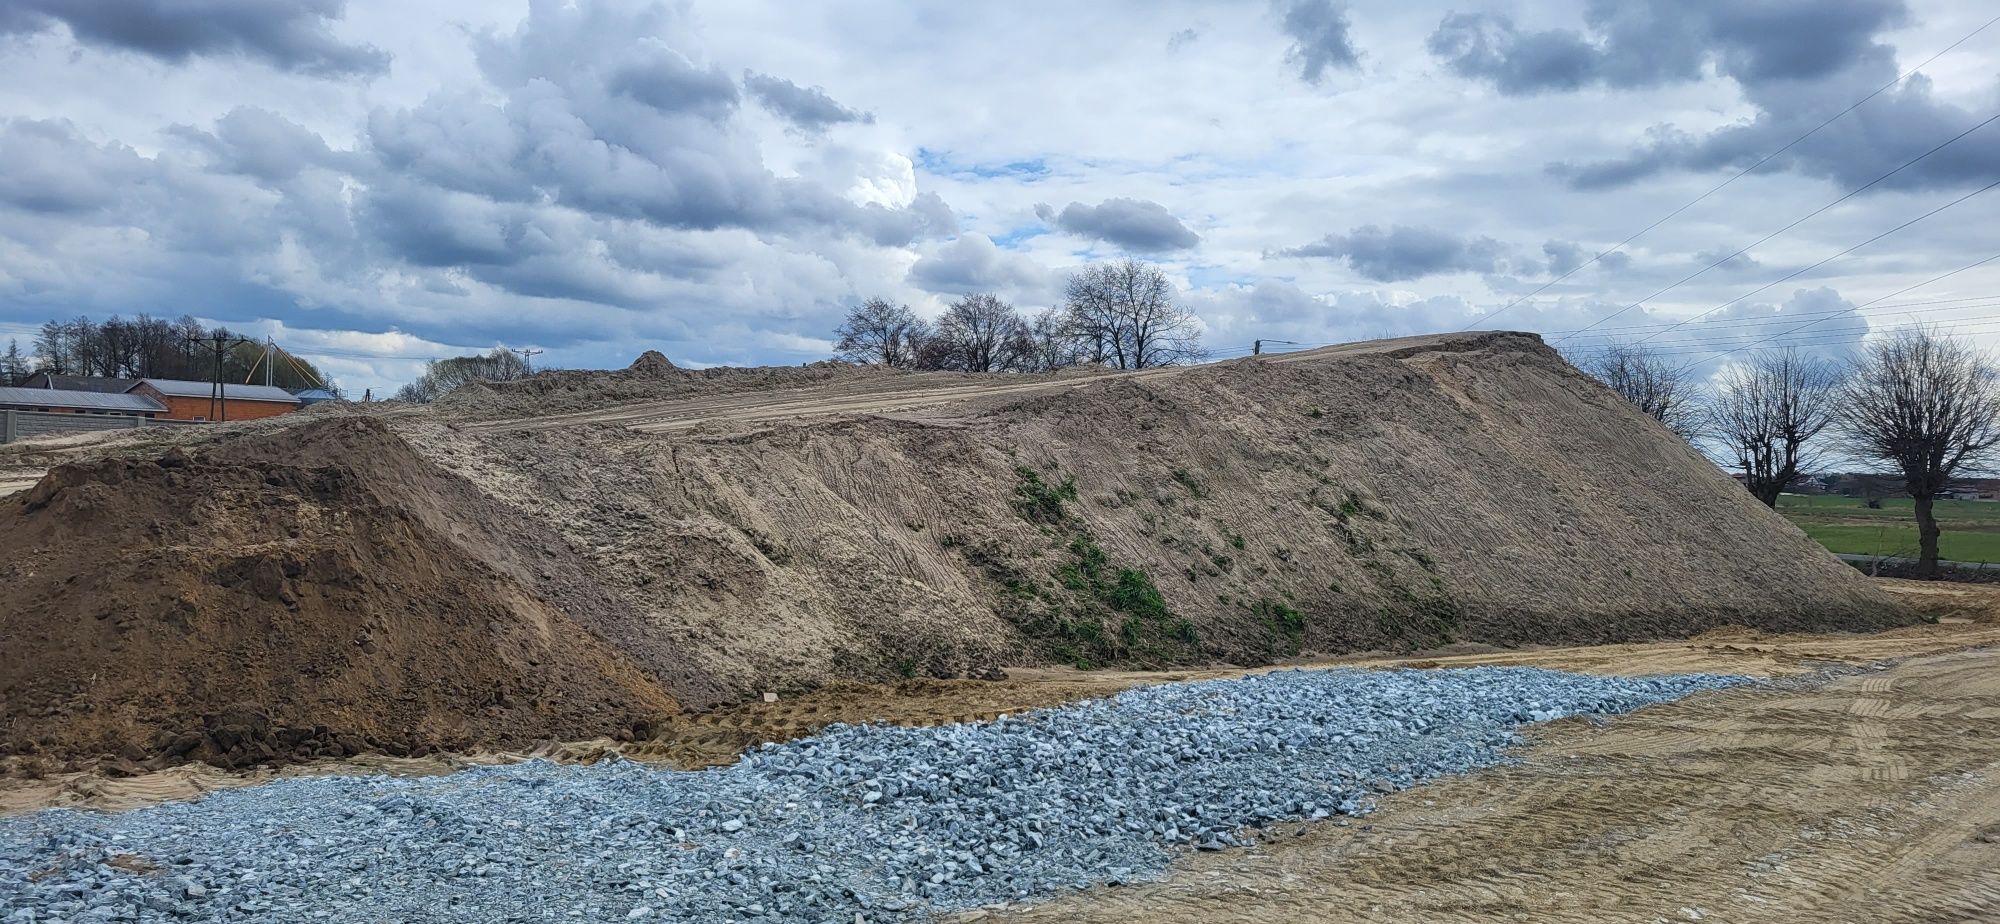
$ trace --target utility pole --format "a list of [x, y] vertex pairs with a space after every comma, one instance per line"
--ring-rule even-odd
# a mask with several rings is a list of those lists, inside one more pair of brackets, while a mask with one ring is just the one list
[[214, 422], [223, 422], [226, 418], [226, 392], [223, 377], [224, 358], [228, 349], [237, 345], [254, 343], [246, 338], [227, 336], [225, 331], [218, 328], [214, 333], [206, 337], [184, 337], [189, 344], [202, 346], [206, 350], [212, 349], [214, 362], [211, 383], [210, 410], [209, 419]]
[[522, 355], [524, 366], [524, 370], [528, 372], [532, 372], [532, 357], [546, 352], [541, 349], [523, 348], [525, 349], [514, 349], [510, 351]]

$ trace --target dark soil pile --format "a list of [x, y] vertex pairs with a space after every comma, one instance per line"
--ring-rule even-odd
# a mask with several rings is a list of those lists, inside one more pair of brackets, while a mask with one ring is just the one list
[[568, 585], [580, 577], [558, 541], [518, 522], [481, 522], [482, 500], [373, 421], [345, 418], [149, 460], [110, 460], [60, 468], [0, 509], [0, 737], [5, 751], [64, 757], [106, 756], [158, 765], [192, 758], [231, 767], [383, 750], [390, 755], [640, 732], [679, 709], [672, 692], [600, 634], [617, 626], [617, 606]]

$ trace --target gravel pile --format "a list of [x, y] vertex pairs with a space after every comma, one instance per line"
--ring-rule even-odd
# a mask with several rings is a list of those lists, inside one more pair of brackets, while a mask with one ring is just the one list
[[0, 922], [119, 921], [896, 921], [1161, 873], [1175, 849], [1218, 849], [1243, 843], [1245, 826], [1365, 812], [1372, 796], [1500, 762], [1522, 724], [1580, 714], [1615, 714], [1748, 679], [1708, 675], [1619, 680], [1524, 668], [1413, 671], [1290, 671], [1242, 679], [1142, 688], [1112, 698], [973, 724], [936, 728], [838, 727], [816, 737], [759, 748], [731, 767], [684, 773], [616, 760], [585, 767], [533, 762], [429, 778], [298, 778], [115, 815], [53, 810], [0, 822]]

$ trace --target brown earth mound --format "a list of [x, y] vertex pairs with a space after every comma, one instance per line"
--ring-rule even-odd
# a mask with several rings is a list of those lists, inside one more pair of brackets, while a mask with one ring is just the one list
[[[668, 636], [684, 640], [733, 697], [848, 678], [976, 675], [996, 663], [1156, 666], [1212, 662], [1263, 664], [1303, 653], [1417, 649], [1449, 645], [1584, 644], [1684, 636], [1732, 623], [1768, 630], [1865, 630], [1909, 623], [1914, 617], [1739, 488], [1686, 444], [1571, 367], [1530, 334], [1483, 334], [1420, 339], [1096, 380], [996, 376], [981, 381], [1034, 389], [910, 410], [908, 394], [931, 386], [958, 387], [964, 378], [905, 374], [905, 391], [870, 398], [843, 392], [813, 408], [818, 390], [661, 404], [633, 429], [589, 425], [589, 414], [514, 432], [419, 421], [399, 423], [423, 452], [564, 533], [606, 584]], [[772, 423], [769, 407], [796, 405], [795, 419]]]
[[183, 754], [226, 763], [367, 748], [483, 747], [629, 731], [677, 705], [695, 709], [847, 679], [984, 676], [1001, 664], [1158, 667], [1212, 663], [1263, 664], [1311, 653], [1601, 643], [1690, 636], [1723, 625], [1766, 631], [1877, 630], [1917, 618], [1755, 500], [1693, 449], [1524, 334], [1474, 334], [1392, 341], [1158, 372], [1050, 377], [910, 374], [833, 363], [798, 369], [688, 371], [646, 360], [614, 373], [550, 372], [415, 410], [184, 434], [189, 449], [154, 461], [98, 460], [58, 470], [30, 494], [0, 501], [0, 726], [9, 745], [72, 753]]
[[510, 514], [482, 522], [499, 509], [420, 458], [379, 423], [351, 418], [296, 427], [276, 437], [239, 440], [193, 455], [177, 450], [153, 461], [109, 460], [59, 468], [0, 509], [0, 698], [0, 742], [15, 752], [164, 761], [197, 759], [228, 766], [380, 751], [397, 754], [643, 731], [678, 708], [671, 691], [598, 633], [614, 634], [621, 609], [612, 600], [571, 585], [585, 582], [559, 541]]

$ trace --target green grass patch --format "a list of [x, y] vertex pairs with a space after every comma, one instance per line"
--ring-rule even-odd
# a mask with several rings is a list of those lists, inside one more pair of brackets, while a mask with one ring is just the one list
[[1178, 483], [1194, 498], [1199, 499], [1207, 496], [1207, 488], [1198, 478], [1184, 469], [1176, 468], [1171, 470], [1171, 476]]
[[1060, 523], [1065, 517], [1064, 502], [1075, 501], [1077, 494], [1073, 478], [1066, 478], [1058, 485], [1047, 484], [1036, 471], [1024, 465], [1015, 469], [1019, 482], [1016, 488], [1015, 506], [1020, 515], [1031, 521], [1048, 524]]
[[[1777, 510], [1810, 537], [1835, 553], [1915, 557], [1919, 546], [1912, 498], [1883, 498], [1881, 508], [1869, 508], [1863, 499], [1837, 496], [1787, 496], [1780, 496]], [[1946, 560], [2000, 562], [2000, 503], [1988, 501], [1935, 500], [1934, 511], [1940, 525], [1940, 556]]]
[[1252, 607], [1252, 612], [1261, 623], [1272, 651], [1281, 656], [1297, 655], [1301, 650], [1308, 620], [1301, 611], [1283, 602], [1262, 597]]

